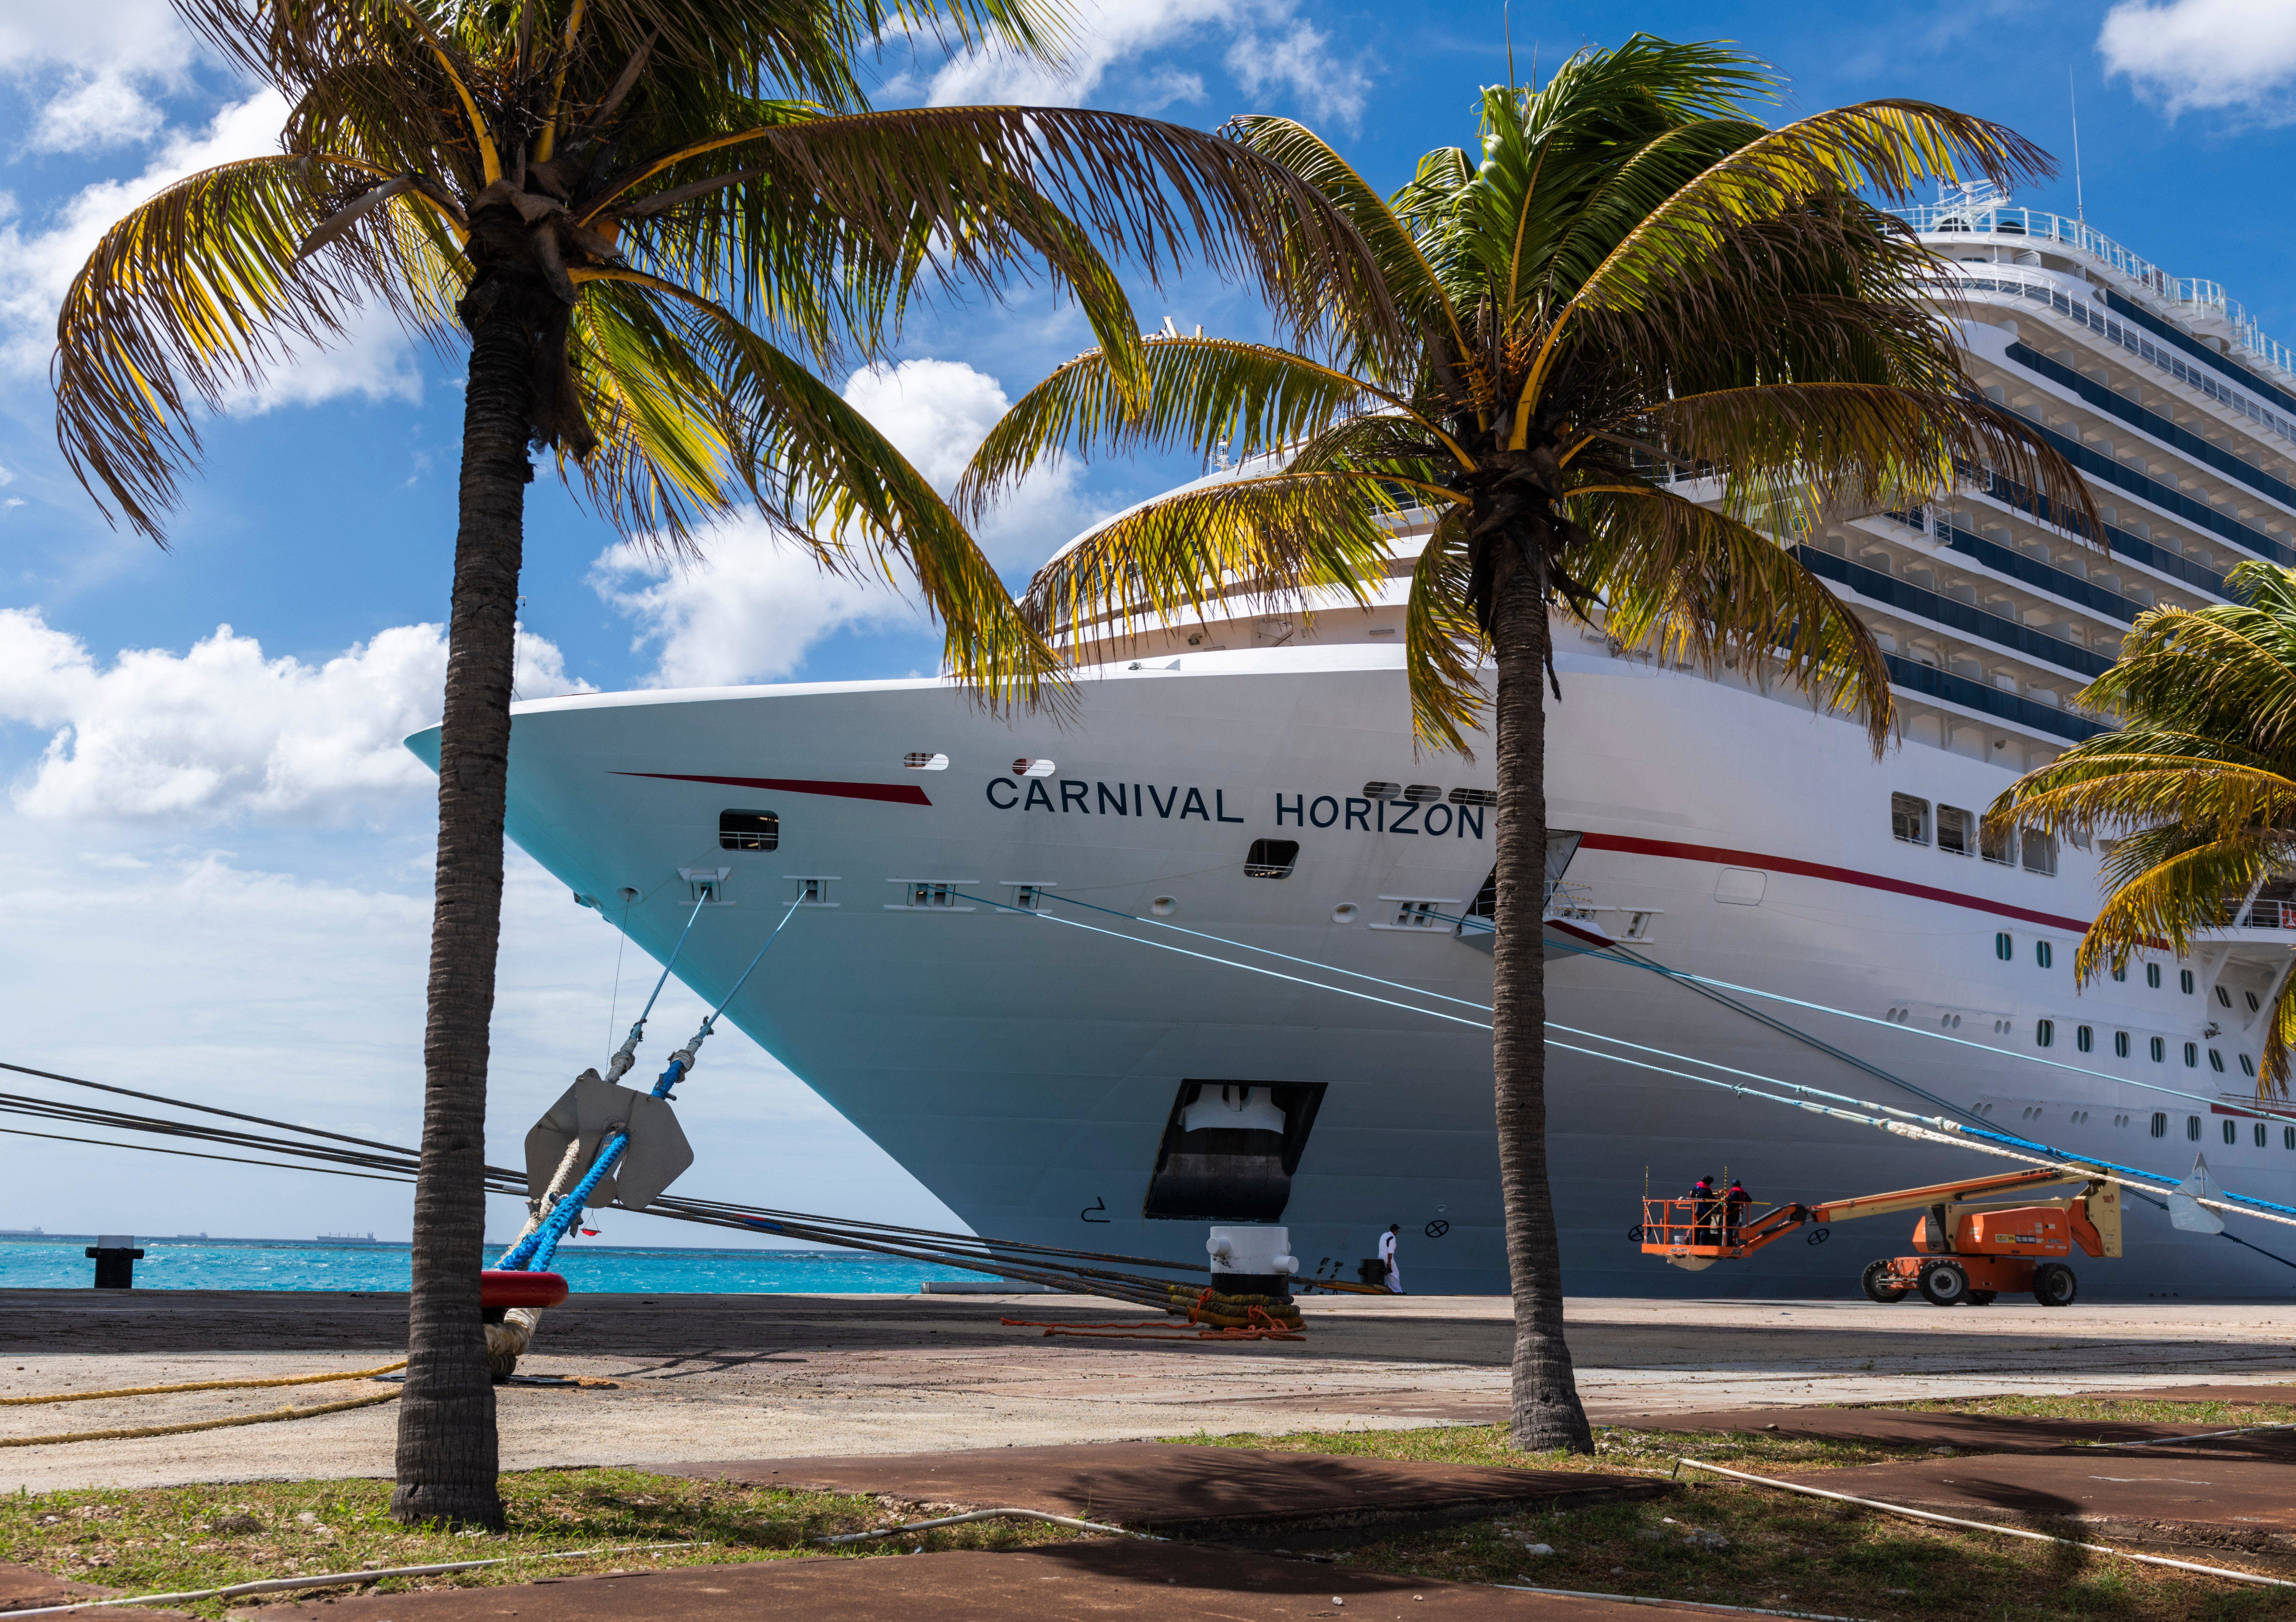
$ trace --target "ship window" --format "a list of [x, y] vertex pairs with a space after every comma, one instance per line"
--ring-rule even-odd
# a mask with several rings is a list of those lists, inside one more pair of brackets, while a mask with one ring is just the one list
[[1965, 856], [1976, 853], [1975, 819], [1972, 813], [1962, 809], [1941, 805], [1937, 808], [1936, 818], [1937, 847], [1942, 852]]
[[1395, 920], [1395, 926], [1429, 928], [1439, 927], [1453, 921], [1441, 910], [1447, 903], [1432, 900], [1406, 900], [1399, 903]]
[[2009, 961], [2013, 959], [2013, 943], [2011, 935], [2005, 932], [1997, 933], [1995, 943], [1997, 957], [1999, 960]]
[[949, 759], [946, 753], [912, 751], [904, 755], [905, 769], [922, 770], [944, 770], [948, 768]]
[[2197, 1116], [2187, 1116], [2186, 1134], [2188, 1140], [2198, 1140], [2201, 1136], [2201, 1120]]
[[2264, 1123], [2259, 1121], [2255, 1124], [2252, 1130], [2253, 1140], [2256, 1147], [2264, 1148], [2267, 1146], [2268, 1137], [2267, 1129]]
[[1377, 801], [1390, 801], [1398, 797], [1402, 792], [1401, 786], [1396, 783], [1374, 780], [1365, 783], [1362, 793], [1364, 798]]
[[2216, 997], [2221, 1006], [2230, 1009], [2233, 1005], [2228, 988], [2219, 984], [2214, 988]]
[[2093, 1028], [2086, 1024], [2077, 1026], [2076, 1034], [2076, 1045], [2079, 1051], [2087, 1053], [2093, 1050], [2094, 1042]]
[[2128, 1031], [2115, 1032], [2114, 1040], [2115, 1057], [2125, 1059], [2130, 1056], [2130, 1039]]
[[1261, 838], [1253, 841], [1249, 849], [1243, 871], [1245, 876], [1258, 878], [1280, 879], [1289, 877], [1294, 869], [1300, 847], [1298, 841]]
[[771, 851], [777, 849], [779, 824], [777, 813], [770, 811], [727, 810], [721, 812], [719, 822], [719, 840], [722, 850]]
[[1987, 823], [1980, 826], [1980, 853], [1986, 861], [2011, 867], [2015, 862], [2015, 829], [2009, 825], [2001, 823]]
[[2212, 1071], [2220, 1074], [2224, 1073], [2225, 1067], [2222, 1052], [2212, 1047], [2208, 1050], [2208, 1057]]
[[2296, 1125], [2284, 1127], [2283, 1132], [2284, 1149], [2296, 1152]]
[[2022, 865], [2026, 871], [2052, 877], [2056, 873], [2058, 862], [2057, 844], [2054, 835], [2027, 827], [2021, 834]]
[[1021, 757], [1013, 762], [1012, 770], [1014, 776], [1036, 778], [1050, 777], [1056, 770], [1056, 762], [1050, 759]]
[[2114, 965], [2110, 972], [2113, 981], [2125, 983], [2127, 979], [2127, 966], [2124, 961]]
[[2156, 963], [2148, 963], [2145, 967], [2146, 981], [2148, 987], [2153, 989], [2160, 989], [2161, 983], [2161, 967]]
[[2184, 994], [2193, 994], [2194, 991], [2194, 978], [2193, 971], [2189, 969], [2180, 970], [2180, 987]]
[[2237, 1136], [2237, 1124], [2228, 1117], [2221, 1123], [2223, 1141], [2229, 1146], [2235, 1143]]
[[2037, 965], [2046, 970], [2053, 966], [2053, 944], [2046, 941], [2038, 941], [2034, 943]]
[[2149, 1051], [2151, 1059], [2156, 1063], [2165, 1062], [2165, 1040], [2159, 1036], [2153, 1036], [2149, 1042]]
[[2037, 1023], [2037, 1044], [2045, 1049], [2054, 1044], [2054, 1028], [2053, 1020], [2043, 1018]]
[[1480, 806], [1496, 806], [1499, 798], [1495, 789], [1456, 787], [1449, 792], [1448, 800], [1454, 804]]
[[2154, 1112], [2151, 1118], [2151, 1136], [2157, 1138], [2165, 1138], [2168, 1117], [2165, 1112]]
[[2252, 1013], [2260, 1010], [2260, 1003], [2257, 994], [2252, 991], [2248, 991], [2243, 993], [2248, 1007]]
[[1444, 795], [1440, 786], [1423, 784], [1413, 784], [1403, 789], [1402, 797], [1405, 801], [1416, 803], [1427, 803], [1440, 801]]
[[1919, 844], [1928, 844], [1928, 821], [1929, 802], [1905, 794], [1892, 794], [1890, 811], [1893, 836], [1899, 841]]
[[2256, 1073], [2253, 1058], [2243, 1052], [2237, 1056], [2244, 1075], [2253, 1078]]
[[2198, 1047], [2196, 1043], [2188, 1042], [2183, 1045], [2184, 1062], [2186, 1067], [2197, 1067], [2198, 1060]]

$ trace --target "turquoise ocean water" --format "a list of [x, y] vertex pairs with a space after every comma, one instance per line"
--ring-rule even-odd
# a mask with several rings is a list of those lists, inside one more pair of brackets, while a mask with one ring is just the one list
[[[576, 1291], [611, 1293], [914, 1293], [920, 1281], [981, 1276], [894, 1259], [834, 1252], [575, 1247], [562, 1247], [553, 1264]], [[213, 1244], [195, 1240], [138, 1239], [146, 1256], [134, 1266], [135, 1288], [159, 1289], [404, 1291], [409, 1288], [410, 1252], [404, 1246], [335, 1246], [302, 1242]], [[83, 1254], [90, 1240], [0, 1240], [0, 1288], [91, 1288], [94, 1264]]]

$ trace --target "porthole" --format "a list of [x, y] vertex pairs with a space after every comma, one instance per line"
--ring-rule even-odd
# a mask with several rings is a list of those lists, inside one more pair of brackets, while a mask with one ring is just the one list
[[1263, 838], [1254, 840], [1250, 845], [1243, 869], [1244, 876], [1258, 878], [1282, 879], [1289, 877], [1294, 869], [1300, 848], [1298, 841]]
[[1996, 949], [1997, 958], [2003, 961], [2011, 961], [2013, 958], [2013, 943], [2011, 935], [2005, 931], [1996, 935]]
[[2197, 1141], [2201, 1136], [2201, 1119], [2196, 1116], [2187, 1116], [2186, 1136], [2188, 1140]]
[[1403, 788], [1402, 798], [1407, 802], [1416, 803], [1431, 803], [1441, 800], [1444, 793], [1439, 785], [1413, 784]]
[[2267, 1146], [2268, 1136], [2267, 1125], [2259, 1120], [2254, 1125], [2252, 1131], [2254, 1145], [2260, 1149]]
[[2165, 1062], [2165, 1041], [2157, 1035], [2149, 1040], [2150, 1057], [2152, 1062], [2159, 1063]]
[[2130, 1056], [2130, 1039], [2128, 1032], [2121, 1031], [2114, 1033], [2114, 1049], [2116, 1057], [2124, 1059]]
[[2214, 989], [2216, 998], [2221, 1006], [2230, 1009], [2233, 1006], [2228, 988], [2219, 984]]
[[2045, 970], [2053, 967], [2053, 944], [2046, 941], [2036, 941], [2035, 945], [2035, 954], [2038, 966]]
[[2296, 1125], [2284, 1126], [2283, 1132], [2284, 1149], [2296, 1152]]
[[1365, 783], [1362, 793], [1363, 797], [1374, 801], [1391, 801], [1400, 796], [1403, 791], [1401, 784], [1376, 780]]
[[2146, 964], [2145, 968], [2146, 984], [2150, 989], [2159, 989], [2162, 983], [2160, 965], [2156, 964]]
[[927, 751], [912, 751], [904, 754], [904, 766], [906, 770], [936, 771], [947, 770], [950, 762], [947, 753]]
[[2208, 1050], [2208, 1057], [2211, 1069], [2217, 1073], [2221, 1074], [2226, 1070], [2222, 1054], [2220, 1050], [2212, 1047]]
[[2237, 1135], [2237, 1124], [2234, 1120], [2227, 1118], [2222, 1122], [2222, 1135], [2224, 1142], [2228, 1146], [2236, 1142]]
[[2244, 1075], [2253, 1078], [2257, 1073], [2251, 1056], [2243, 1053], [2237, 1056]]
[[2181, 992], [2185, 994], [2193, 994], [2195, 986], [2194, 972], [2188, 968], [2180, 971], [2179, 977]]
[[1050, 759], [1022, 757], [1013, 761], [1011, 770], [1014, 776], [1030, 778], [1041, 778], [1050, 777], [1056, 770], [1056, 762]]
[[1496, 806], [1498, 797], [1496, 790], [1467, 787], [1456, 787], [1450, 790], [1448, 797], [1450, 803], [1456, 805]]
[[[2154, 1112], [2151, 1116], [2150, 1135], [2157, 1139], [2166, 1137], [2168, 1116], [2165, 1112]], [[2292, 1133], [2296, 1133], [2296, 1129], [2292, 1129]]]
[[2037, 1044], [2045, 1049], [2054, 1044], [2054, 1021], [2049, 1019], [2041, 1019], [2037, 1024]]
[[2198, 1060], [2198, 1048], [2196, 1043], [2188, 1042], [2183, 1045], [2184, 1062], [2186, 1067], [2197, 1067]]
[[2252, 991], [2248, 991], [2243, 993], [2250, 1010], [2253, 1013], [2260, 1010], [2260, 1002], [2257, 994]]
[[2080, 1025], [2076, 1029], [2076, 1045], [2079, 1051], [2087, 1053], [2092, 1050], [2094, 1044], [2094, 1036], [2092, 1027], [2087, 1025]]
[[2111, 976], [2114, 981], [2126, 983], [2127, 977], [2127, 966], [2125, 962], [2114, 964], [2111, 971]]

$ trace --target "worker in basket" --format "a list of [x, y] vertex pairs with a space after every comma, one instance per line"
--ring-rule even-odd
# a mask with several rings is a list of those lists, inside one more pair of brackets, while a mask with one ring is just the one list
[[[1709, 1231], [1718, 1228], [1722, 1215], [1722, 1207], [1712, 1176], [1709, 1175], [1698, 1179], [1687, 1197], [1692, 1207], [1694, 1228], [1702, 1231]], [[1702, 1239], [1701, 1242], [1713, 1242]]]
[[1724, 1217], [1724, 1242], [1730, 1245], [1736, 1242], [1736, 1234], [1743, 1223], [1746, 1209], [1752, 1202], [1751, 1195], [1743, 1187], [1742, 1181], [1734, 1179], [1723, 1198]]

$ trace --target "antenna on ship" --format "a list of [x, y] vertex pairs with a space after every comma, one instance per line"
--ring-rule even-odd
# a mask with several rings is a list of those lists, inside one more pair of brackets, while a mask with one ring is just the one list
[[2075, 70], [2069, 66], [2068, 74], [2076, 187], [2077, 224], [2085, 226], [2085, 210], [2078, 120], [2077, 87]]

